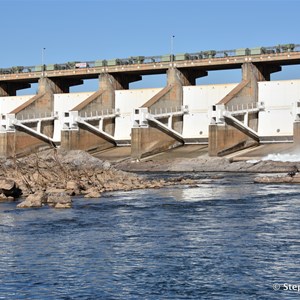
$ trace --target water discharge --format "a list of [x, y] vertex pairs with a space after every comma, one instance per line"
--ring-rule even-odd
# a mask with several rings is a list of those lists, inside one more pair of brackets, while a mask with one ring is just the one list
[[300, 154], [270, 154], [262, 158], [263, 161], [269, 160], [274, 161], [291, 162], [300, 162]]

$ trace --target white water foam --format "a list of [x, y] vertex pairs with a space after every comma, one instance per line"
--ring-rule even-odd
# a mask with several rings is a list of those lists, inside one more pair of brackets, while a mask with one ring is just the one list
[[265, 157], [262, 158], [262, 161], [270, 160], [273, 161], [290, 162], [300, 162], [300, 154], [270, 154]]
[[266, 156], [259, 160], [254, 160], [256, 159], [251, 160], [247, 160], [246, 162], [252, 164], [258, 163], [260, 161], [272, 161], [289, 162], [300, 162], [300, 154], [270, 154]]
[[261, 160], [247, 160], [246, 163], [255, 164], [259, 162]]

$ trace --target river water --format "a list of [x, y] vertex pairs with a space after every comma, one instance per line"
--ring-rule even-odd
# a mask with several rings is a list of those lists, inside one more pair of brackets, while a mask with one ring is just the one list
[[[108, 193], [97, 199], [74, 198], [74, 208], [66, 210], [56, 210], [45, 207], [40, 209], [16, 209], [16, 203], [0, 203], [0, 299], [36, 299], [40, 300], [55, 299], [183, 299], [299, 299], [300, 293], [296, 290], [300, 284], [299, 268], [300, 248], [300, 185], [267, 185], [253, 184], [253, 174], [224, 174], [218, 179], [205, 181], [196, 187], [178, 186], [169, 188]], [[204, 178], [205, 174], [188, 173], [184, 176]]]

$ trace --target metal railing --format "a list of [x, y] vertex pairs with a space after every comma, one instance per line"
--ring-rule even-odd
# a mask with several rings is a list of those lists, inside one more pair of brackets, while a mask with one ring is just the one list
[[143, 64], [166, 62], [170, 62], [190, 60], [212, 59], [219, 58], [259, 55], [268, 54], [275, 54], [295, 52], [300, 52], [300, 44], [291, 44], [281, 44], [273, 46], [250, 48], [223, 50], [218, 51], [214, 50], [208, 50], [191, 53], [174, 54], [147, 56], [133, 56], [126, 58], [120, 58], [109, 60], [90, 61], [70, 62], [39, 66], [15, 66], [7, 68], [0, 68], [0, 74], [8, 74], [23, 73], [47, 71], [63, 70], [76, 69], [80, 68], [85, 69], [102, 66], [115, 66], [120, 65]]
[[53, 113], [55, 112], [44, 112], [40, 113], [26, 113], [18, 114], [16, 115], [16, 119], [19, 121], [38, 120], [53, 119], [56, 117], [56, 114]]
[[258, 102], [253, 102], [251, 103], [243, 104], [227, 105], [226, 104], [225, 109], [229, 112], [235, 112], [252, 111], [257, 110], [261, 107], [260, 106]]
[[100, 118], [106, 116], [114, 116], [119, 114], [119, 110], [117, 109], [103, 109], [105, 110], [97, 111], [83, 112], [79, 112], [79, 117], [87, 119], [92, 118]]
[[183, 108], [180, 106], [178, 106], [176, 107], [157, 108], [154, 108], [149, 110], [149, 113], [153, 115], [171, 114], [176, 113], [180, 113], [182, 112], [183, 114]]

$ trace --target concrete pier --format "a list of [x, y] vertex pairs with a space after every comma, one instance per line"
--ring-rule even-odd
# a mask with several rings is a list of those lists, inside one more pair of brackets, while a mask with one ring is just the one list
[[0, 138], [2, 142], [0, 156], [11, 157], [31, 153], [45, 147], [56, 147], [56, 143], [52, 139], [54, 131], [54, 122], [55, 118], [54, 113], [54, 93], [56, 87], [51, 80], [43, 77], [39, 81], [39, 87], [38, 94], [32, 97], [28, 100], [5, 115], [3, 120], [6, 121], [5, 130], [0, 131]]
[[183, 106], [183, 86], [194, 85], [197, 77], [207, 76], [207, 72], [203, 71], [189, 73], [185, 71], [182, 72], [176, 68], [172, 67], [167, 71], [167, 86], [138, 109], [135, 118], [135, 123], [132, 129], [131, 147], [132, 151], [130, 156], [135, 159], [139, 159], [145, 156], [150, 155], [176, 147], [180, 146], [184, 144], [184, 139], [182, 135], [183, 129], [183, 117], [186, 109]]
[[[279, 71], [279, 68], [269, 67], [271, 68], [262, 68], [250, 63], [244, 63], [242, 66], [242, 81], [233, 90], [217, 103], [214, 107], [215, 112], [214, 121], [209, 127], [209, 152], [210, 156], [221, 156], [236, 151], [240, 150], [258, 143], [259, 139], [255, 134], [258, 129], [258, 114], [259, 110], [258, 103], [258, 82], [261, 81], [269, 80], [271, 72]], [[254, 109], [256, 104], [257, 111]], [[243, 126], [239, 123], [243, 122]]]

